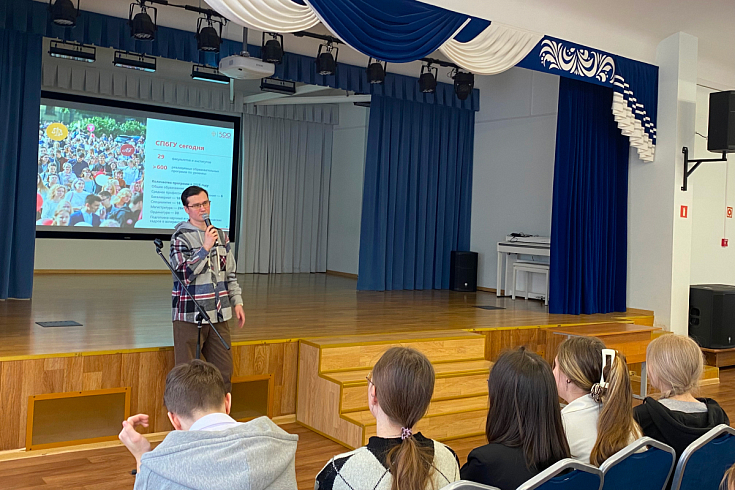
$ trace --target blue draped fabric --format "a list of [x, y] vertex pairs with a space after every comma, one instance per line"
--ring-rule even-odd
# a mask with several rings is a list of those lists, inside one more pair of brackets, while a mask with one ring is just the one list
[[337, 36], [355, 49], [366, 55], [381, 60], [396, 63], [410, 62], [430, 55], [455, 34], [469, 18], [469, 16], [417, 1], [375, 0], [309, 0], [309, 5]]
[[0, 236], [0, 299], [15, 298], [31, 298], [33, 279], [35, 239], [37, 161], [41, 81], [42, 37], [37, 34], [18, 32], [7, 29], [0, 29], [0, 186], [3, 190], [0, 194], [0, 229], [4, 230]]
[[474, 112], [386, 97], [377, 95], [372, 98], [368, 134], [360, 238], [358, 290], [445, 289], [449, 288], [450, 254], [451, 250], [469, 250], [474, 130]]
[[[155, 41], [135, 41], [130, 37], [127, 19], [82, 11], [75, 28], [71, 29], [60, 28], [47, 19], [48, 4], [25, 0], [0, 0], [0, 28], [4, 27], [22, 32], [30, 32], [53, 38], [65, 39], [92, 45], [120, 49], [188, 62], [205, 63], [216, 66], [219, 58], [215, 54], [198, 52], [193, 32], [159, 26]], [[479, 111], [479, 90], [475, 89], [467, 100], [461, 102], [456, 96], [452, 85], [439, 82], [435, 94], [424, 94], [418, 88], [417, 78], [389, 73], [384, 84], [369, 84], [364, 67], [339, 63], [335, 75], [325, 76], [317, 74], [313, 57], [285, 52], [283, 62], [276, 66], [275, 76], [281, 79], [342, 89], [364, 94], [386, 95], [397, 98]], [[225, 39], [219, 56], [224, 57], [240, 53], [243, 43]], [[251, 56], [260, 57], [261, 46], [248, 45], [248, 51]]]
[[552, 212], [549, 312], [569, 314], [591, 314], [626, 310], [627, 220], [627, 202], [629, 145], [627, 138], [621, 135], [609, 110], [612, 102], [612, 89], [567, 78], [560, 78]]

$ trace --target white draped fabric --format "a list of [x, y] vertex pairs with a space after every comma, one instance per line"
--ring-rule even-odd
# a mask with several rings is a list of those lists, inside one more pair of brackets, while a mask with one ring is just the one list
[[242, 26], [262, 31], [286, 33], [305, 30], [317, 24], [319, 20], [310, 7], [298, 4], [290, 0], [207, 0], [208, 4], [215, 10], [223, 15], [228, 19]]
[[242, 174], [242, 220], [238, 242], [238, 273], [281, 273], [326, 272], [328, 206], [332, 153], [332, 125], [272, 117], [245, 115], [243, 119], [244, 131], [244, 158]]
[[620, 76], [616, 74], [614, 84], [624, 89], [625, 96], [630, 98], [631, 102], [635, 107], [639, 114], [643, 118], [643, 122], [636, 118], [630, 105], [625, 99], [624, 94], [616, 91], [613, 92], [612, 112], [615, 120], [623, 135], [628, 136], [630, 141], [631, 146], [635, 147], [641, 160], [645, 162], [653, 162], [655, 154], [655, 143], [649, 136], [644, 129], [643, 124], [647, 124], [649, 129], [655, 134], [656, 130], [650, 120], [645, 114], [644, 108], [638, 104], [628, 86]]
[[462, 43], [451, 38], [439, 48], [441, 52], [458, 65], [467, 70], [479, 75], [494, 75], [510, 69], [522, 60], [543, 38], [542, 34], [517, 28], [503, 24], [494, 22], [472, 40]]

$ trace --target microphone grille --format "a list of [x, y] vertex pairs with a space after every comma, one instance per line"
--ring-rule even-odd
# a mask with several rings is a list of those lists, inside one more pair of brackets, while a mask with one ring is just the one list
[[210, 217], [208, 213], [203, 213], [202, 215], [202, 219], [204, 220], [208, 220]]

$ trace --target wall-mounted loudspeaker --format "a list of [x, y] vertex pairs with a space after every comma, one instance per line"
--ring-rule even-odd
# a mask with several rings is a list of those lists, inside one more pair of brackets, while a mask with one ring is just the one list
[[708, 136], [707, 149], [711, 152], [719, 153], [728, 152], [735, 152], [735, 91], [725, 91], [710, 93], [709, 106]]

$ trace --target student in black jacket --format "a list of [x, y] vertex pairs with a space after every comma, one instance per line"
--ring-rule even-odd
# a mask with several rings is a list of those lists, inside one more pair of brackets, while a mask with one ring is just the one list
[[643, 404], [634, 408], [634, 415], [645, 435], [665, 443], [674, 448], [678, 459], [687, 446], [711, 429], [720, 424], [729, 424], [728, 416], [715, 400], [708, 398], [695, 398], [691, 393], [696, 391], [703, 369], [703, 359], [701, 351], [695, 341], [687, 337], [673, 334], [668, 334], [657, 338], [649, 344], [646, 355], [649, 380], [654, 387], [662, 392], [658, 400], [647, 397]]
[[550, 365], [538, 355], [522, 348], [504, 353], [493, 366], [488, 380], [489, 396], [489, 409], [486, 424], [487, 444], [472, 450], [460, 472], [462, 479], [497, 487], [503, 490], [514, 490], [523, 483], [559, 460], [571, 457], [562, 422], [556, 384]]

